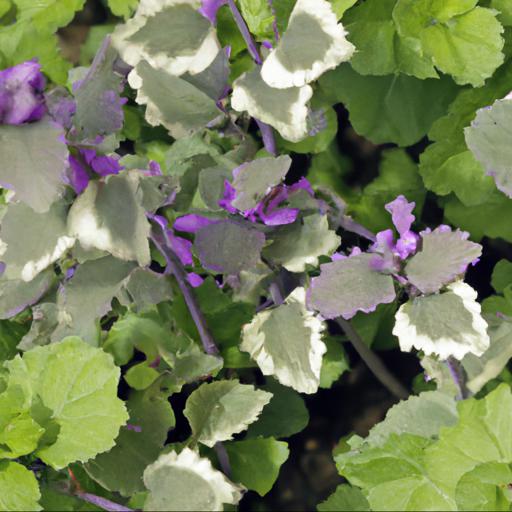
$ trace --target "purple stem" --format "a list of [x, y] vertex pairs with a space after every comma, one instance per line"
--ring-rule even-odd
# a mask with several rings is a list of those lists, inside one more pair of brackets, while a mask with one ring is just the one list
[[258, 65], [262, 65], [263, 62], [256, 44], [243, 17], [235, 4], [234, 0], [228, 0], [228, 4], [231, 10], [236, 23], [247, 45], [249, 52], [254, 60]]
[[229, 478], [231, 478], [231, 468], [228, 454], [226, 448], [222, 442], [217, 442], [214, 447], [220, 466], [224, 474]]
[[464, 371], [461, 365], [457, 360], [450, 356], [446, 362], [447, 367], [454, 382], [458, 390], [458, 393], [456, 399], [458, 400], [462, 400], [468, 397], [469, 393], [466, 387], [465, 382], [465, 378]]
[[[249, 52], [255, 62], [259, 66], [261, 66], [263, 62], [258, 48], [241, 13], [233, 0], [228, 0], [228, 4], [230, 8], [239, 30], [246, 43]], [[256, 120], [261, 132], [264, 145], [267, 152], [273, 155], [277, 155], [275, 139], [273, 131], [271, 127], [265, 123], [257, 119]]]
[[170, 244], [166, 243], [165, 237], [165, 233], [160, 236], [153, 232], [151, 239], [155, 245], [165, 258], [167, 265], [166, 272], [173, 274], [183, 295], [187, 306], [198, 331], [203, 346], [206, 353], [212, 355], [217, 355], [219, 352], [211, 334], [208, 329], [206, 321], [202, 313], [187, 279], [186, 273], [180, 261], [170, 247]]
[[97, 496], [96, 495], [80, 491], [75, 493], [75, 496], [82, 500], [95, 505], [101, 508], [106, 511], [111, 512], [133, 512], [133, 509], [129, 508], [113, 502], [105, 498]]
[[272, 300], [276, 306], [283, 304], [284, 300], [284, 298], [278, 283], [274, 282], [272, 282], [269, 287], [269, 291], [271, 295], [272, 299]]
[[277, 156], [277, 151], [275, 139], [272, 127], [265, 123], [257, 119], [256, 118], [256, 123], [257, 123], [261, 133], [263, 141], [264, 146], [268, 153], [274, 156]]
[[279, 30], [278, 32], [277, 19], [276, 12], [273, 4], [273, 0], [267, 0], [268, 4], [270, 8], [274, 19], [273, 20], [272, 25], [276, 43], [279, 41], [280, 37]]

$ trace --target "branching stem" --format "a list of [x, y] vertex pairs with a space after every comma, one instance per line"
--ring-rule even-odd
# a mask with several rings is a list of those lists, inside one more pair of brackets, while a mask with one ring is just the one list
[[347, 337], [361, 358], [379, 381], [395, 396], [400, 399], [404, 400], [408, 398], [409, 394], [408, 390], [392, 375], [380, 359], [364, 342], [348, 320], [338, 317], [336, 320], [345, 333]]

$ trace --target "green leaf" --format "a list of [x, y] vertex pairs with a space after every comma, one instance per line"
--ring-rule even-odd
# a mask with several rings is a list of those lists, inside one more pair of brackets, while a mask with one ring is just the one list
[[297, 392], [290, 388], [286, 387], [271, 379], [266, 386], [260, 388], [272, 393], [272, 397], [268, 405], [265, 406], [258, 420], [250, 425], [247, 434], [247, 438], [265, 437], [286, 438], [291, 436], [301, 431], [307, 426], [309, 419], [309, 414], [303, 399]]
[[241, 489], [232, 483], [220, 472], [214, 469], [208, 459], [200, 458], [197, 453], [186, 447], [178, 455], [174, 451], [160, 456], [157, 461], [147, 467], [144, 473], [144, 482], [149, 492], [144, 505], [144, 511], [219, 511], [223, 511], [223, 504], [236, 505], [242, 497]]
[[334, 230], [329, 229], [327, 216], [315, 214], [304, 217], [301, 222], [296, 222], [290, 225], [277, 228], [269, 237], [272, 243], [263, 250], [264, 258], [282, 266], [291, 272], [305, 272], [307, 265], [318, 266], [319, 256], [331, 256], [341, 244], [341, 239]]
[[96, 182], [91, 181], [86, 189], [73, 204], [69, 212], [68, 223], [69, 235], [77, 237], [84, 249], [97, 249], [107, 251], [117, 258], [128, 261], [135, 260], [142, 266], [149, 265], [150, 261], [149, 243], [148, 239], [150, 230], [150, 226], [138, 196], [138, 176], [122, 174], [108, 177], [105, 183], [101, 186]]
[[506, 287], [512, 284], [512, 262], [511, 262], [502, 258], [494, 267], [491, 278], [491, 284], [495, 291], [502, 294]]
[[512, 117], [512, 100], [504, 99], [495, 102], [491, 107], [487, 107], [478, 111], [470, 127], [466, 127], [464, 131], [466, 143], [476, 159], [483, 167], [487, 175], [493, 178], [498, 189], [508, 196], [512, 198], [512, 171], [510, 167], [510, 147], [505, 133]]
[[291, 165], [292, 161], [288, 155], [283, 155], [276, 158], [272, 157], [261, 158], [244, 164], [236, 169], [232, 185], [236, 191], [236, 196], [232, 203], [234, 207], [241, 211], [249, 210], [257, 206], [260, 201], [265, 197], [269, 189], [279, 184], [285, 177]]
[[257, 265], [260, 260], [260, 254], [265, 242], [264, 234], [248, 226], [229, 220], [224, 220], [200, 229], [195, 236], [194, 247], [203, 267], [218, 273], [230, 274], [234, 275], [243, 270], [249, 270]]
[[274, 18], [272, 11], [269, 4], [266, 0], [240, 0], [240, 6], [241, 12], [249, 28], [250, 32], [259, 38], [269, 38], [273, 36], [272, 25]]
[[256, 491], [261, 496], [266, 495], [272, 488], [278, 477], [281, 465], [288, 459], [289, 451], [287, 443], [270, 438], [264, 439], [257, 439], [229, 442], [225, 444], [229, 458], [232, 480], [239, 482], [249, 489]]
[[50, 303], [41, 303], [32, 307], [32, 322], [29, 330], [21, 340], [18, 345], [18, 349], [25, 351], [32, 349], [36, 346], [49, 344], [51, 340], [51, 335], [57, 326], [58, 324], [58, 308], [56, 304], [48, 302]]
[[[46, 268], [61, 257], [69, 249], [74, 245], [75, 239], [67, 235], [67, 204], [59, 200], [53, 204], [47, 212], [37, 214], [32, 208], [22, 203], [10, 204], [1, 222], [1, 243], [6, 244], [6, 250], [0, 257], [6, 266], [4, 276], [9, 279], [22, 279], [26, 281], [30, 281]], [[21, 232], [25, 233], [23, 237], [19, 236]]]
[[373, 270], [369, 264], [374, 256], [370, 254], [360, 254], [321, 265], [321, 271], [319, 276], [312, 279], [308, 299], [310, 305], [318, 311], [324, 318], [329, 319], [340, 316], [350, 320], [358, 311], [369, 312], [374, 311], [380, 303], [391, 303], [395, 298], [395, 291], [392, 277]]
[[[511, 429], [509, 411], [512, 406], [512, 396], [509, 386], [503, 384], [490, 393], [482, 400], [469, 399], [459, 403], [458, 409], [459, 415], [459, 423], [453, 427], [442, 429], [439, 437], [439, 441], [427, 449], [425, 458], [432, 480], [446, 493], [454, 495], [462, 476], [473, 470], [482, 463], [504, 463], [509, 464], [512, 460], [512, 443], [510, 438], [507, 434]], [[495, 493], [501, 494], [501, 490], [495, 487]]]
[[401, 351], [411, 351], [413, 347], [423, 351], [426, 355], [437, 354], [441, 360], [445, 360], [452, 356], [460, 360], [468, 353], [472, 353], [478, 356], [482, 355], [489, 346], [490, 341], [487, 332], [487, 324], [480, 314], [481, 308], [477, 301], [477, 292], [461, 280], [448, 285], [445, 292], [441, 293], [421, 296], [411, 299], [400, 307], [395, 317], [396, 321], [393, 333], [399, 338]]
[[428, 0], [398, 0], [393, 12], [393, 17], [401, 36], [415, 38], [420, 42], [422, 49], [440, 71], [452, 75], [457, 83], [462, 85], [470, 83], [475, 87], [481, 86], [503, 62], [504, 58], [502, 51], [504, 42], [501, 36], [503, 28], [496, 19], [494, 11], [480, 7], [475, 7], [477, 0], [450, 0], [433, 4]]
[[48, 211], [50, 207], [63, 193], [64, 187], [62, 177], [67, 166], [68, 150], [63, 140], [64, 136], [63, 131], [47, 120], [16, 126], [0, 125], [0, 146], [3, 160], [3, 164], [0, 170], [0, 180], [5, 187], [14, 189], [17, 198], [39, 213]]
[[331, 337], [326, 337], [324, 340], [327, 350], [323, 357], [319, 385], [320, 388], [330, 388], [344, 373], [350, 369], [348, 358], [342, 345], [339, 340]]
[[433, 122], [443, 114], [454, 96], [456, 88], [450, 78], [420, 80], [401, 74], [378, 77], [372, 76], [363, 76], [354, 71], [349, 65], [345, 64], [328, 73], [319, 80], [322, 88], [335, 102], [343, 102], [349, 111], [351, 123], [357, 132], [377, 144], [388, 142], [393, 142], [401, 146], [412, 145], [423, 137], [429, 130]]
[[18, 344], [27, 331], [27, 327], [14, 321], [0, 320], [0, 363], [15, 356], [18, 352], [16, 348]]
[[78, 335], [93, 346], [98, 343], [99, 328], [99, 320], [111, 310], [111, 302], [122, 287], [126, 278], [135, 267], [134, 263], [117, 260], [109, 255], [95, 260], [88, 261], [78, 267], [72, 278], [63, 285], [61, 293], [59, 293], [57, 302], [59, 309], [60, 325], [52, 336], [52, 340], [57, 341], [68, 335]]
[[205, 127], [208, 123], [221, 114], [212, 98], [193, 84], [180, 77], [171, 74], [162, 69], [153, 67], [143, 60], [131, 72], [128, 78], [131, 87], [137, 91], [137, 104], [146, 105], [145, 119], [150, 125], [155, 126], [161, 124], [166, 127], [174, 138], [182, 138], [190, 135]]
[[131, 274], [126, 284], [125, 289], [128, 296], [126, 305], [130, 305], [134, 311], [138, 312], [145, 311], [164, 301], [170, 300], [173, 296], [171, 283], [168, 276], [154, 272], [149, 269], [137, 268]]
[[392, 201], [400, 194], [404, 195], [408, 200], [416, 202], [416, 211], [421, 213], [423, 206], [426, 192], [418, 172], [418, 167], [403, 149], [394, 148], [382, 151], [379, 176], [366, 186], [363, 191], [350, 205], [350, 209], [356, 220], [369, 229], [375, 232], [393, 228], [391, 218], [384, 208], [386, 204]]
[[31, 0], [13, 0], [17, 8], [17, 18], [18, 22], [29, 22], [39, 30], [45, 31], [53, 33], [60, 27], [65, 26], [71, 22], [76, 12], [82, 9], [86, 0], [38, 0], [36, 3]]
[[0, 511], [4, 512], [23, 511], [38, 511], [42, 509], [38, 502], [40, 498], [39, 486], [35, 476], [32, 472], [16, 462], [6, 461], [0, 461]]
[[84, 466], [90, 476], [104, 487], [111, 491], [119, 492], [124, 496], [130, 496], [137, 492], [144, 490], [142, 476], [146, 467], [157, 459], [167, 439], [168, 431], [174, 427], [175, 423], [174, 413], [166, 397], [149, 390], [145, 392], [133, 392], [126, 403], [129, 414], [128, 426], [122, 427], [115, 446], [108, 452], [101, 454]]
[[391, 434], [401, 435], [405, 433], [427, 438], [436, 438], [442, 426], [454, 426], [458, 419], [455, 399], [448, 394], [437, 391], [426, 391], [417, 396], [412, 396], [406, 400], [400, 402], [389, 409], [384, 420], [374, 426], [365, 441], [370, 446], [382, 446]]
[[160, 375], [160, 374], [156, 369], [149, 366], [145, 361], [129, 368], [124, 377], [125, 380], [130, 387], [136, 390], [144, 390], [151, 386]]
[[354, 511], [368, 511], [370, 510], [368, 502], [363, 493], [357, 488], [344, 484], [338, 486], [333, 494], [328, 499], [317, 506], [317, 510], [320, 512], [331, 512]]
[[122, 17], [126, 19], [129, 18], [136, 9], [139, 3], [139, 0], [108, 0], [108, 5], [110, 9], [114, 15]]
[[512, 6], [508, 0], [491, 0], [491, 7], [499, 12], [498, 16], [498, 20], [500, 21], [502, 25], [507, 26], [512, 26]]
[[405, 511], [426, 510], [456, 510], [454, 499], [445, 494], [441, 486], [432, 481], [427, 471], [427, 463], [425, 459], [425, 451], [433, 441], [409, 434], [396, 435], [392, 433], [385, 444], [379, 447], [373, 447], [362, 450], [359, 448], [345, 454], [336, 455], [335, 459], [340, 473], [348, 479], [351, 484], [361, 487], [365, 490], [371, 510], [400, 510]]
[[350, 63], [354, 70], [363, 75], [383, 75], [400, 72], [422, 79], [439, 77], [430, 58], [423, 53], [419, 41], [411, 37], [401, 37], [398, 33], [392, 15], [397, 0], [369, 0], [350, 10], [344, 18], [350, 40], [355, 46], [357, 50]]
[[125, 424], [128, 417], [123, 402], [116, 397], [120, 371], [114, 364], [110, 356], [76, 338], [68, 338], [60, 343], [36, 348], [5, 364], [9, 372], [24, 375], [31, 390], [33, 405], [38, 403], [48, 413], [47, 420], [56, 424], [58, 433], [54, 442], [37, 450], [36, 455], [47, 464], [56, 469], [60, 469], [75, 461], [85, 461], [113, 447], [121, 426]]
[[272, 394], [261, 390], [256, 390], [253, 386], [240, 384], [237, 380], [224, 380], [202, 385], [190, 395], [187, 401], [184, 413], [191, 426], [193, 438], [197, 441], [211, 447], [217, 442], [231, 439], [234, 434], [242, 432], [257, 419], [266, 404], [270, 401]]
[[322, 333], [326, 325], [312, 313], [305, 308], [305, 288], [297, 288], [286, 300], [284, 304], [272, 309], [259, 312], [253, 319], [251, 323], [243, 327], [243, 339], [240, 347], [241, 351], [249, 352], [251, 356], [258, 364], [263, 374], [275, 376], [281, 384], [289, 386], [300, 392], [312, 394], [318, 390], [323, 355], [326, 351], [326, 347], [322, 340]]

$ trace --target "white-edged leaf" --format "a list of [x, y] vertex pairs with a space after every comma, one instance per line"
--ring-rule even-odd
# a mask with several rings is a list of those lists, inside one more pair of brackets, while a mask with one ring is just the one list
[[144, 505], [144, 511], [222, 511], [224, 504], [235, 505], [240, 501], [243, 489], [229, 481], [221, 472], [216, 470], [208, 459], [202, 458], [194, 451], [186, 447], [178, 455], [175, 451], [162, 455], [152, 464], [145, 469], [144, 476], [144, 482], [149, 492]]
[[64, 141], [64, 134], [62, 129], [47, 119], [41, 121], [18, 126], [0, 125], [0, 152], [2, 159], [0, 166], [0, 186], [14, 190], [16, 194], [16, 198], [25, 203], [39, 213], [47, 211], [50, 207], [61, 195], [64, 189], [63, 177], [67, 166], [68, 149]]
[[146, 105], [145, 117], [149, 124], [156, 126], [161, 124], [167, 128], [173, 137], [180, 138], [191, 135], [196, 131], [204, 127], [211, 121], [220, 114], [214, 100], [194, 85], [179, 77], [173, 75], [161, 69], [157, 69], [143, 60], [130, 73], [128, 79], [130, 86], [137, 90], [137, 104]]
[[309, 304], [321, 313], [323, 317], [329, 319], [341, 316], [346, 319], [351, 319], [359, 310], [368, 313], [374, 311], [379, 304], [392, 303], [396, 296], [392, 277], [372, 269], [371, 264], [373, 258], [378, 258], [378, 255], [366, 254], [361, 254], [321, 265], [320, 275], [312, 279], [308, 297]]
[[223, 380], [203, 384], [188, 397], [184, 413], [191, 426], [193, 436], [197, 441], [210, 447], [214, 446], [216, 442], [230, 440], [234, 435], [247, 429], [248, 425], [256, 421], [264, 407], [270, 401], [272, 394], [265, 391], [255, 389], [252, 385], [240, 384], [238, 380]]
[[142, 266], [150, 264], [149, 240], [150, 225], [146, 218], [144, 210], [140, 204], [141, 199], [138, 193], [138, 178], [134, 175], [121, 174], [116, 176], [109, 176], [105, 183], [90, 182], [87, 188], [76, 200], [70, 210], [68, 220], [69, 235], [77, 238], [85, 250], [97, 249], [106, 251], [118, 258], [129, 261], [136, 260]]
[[241, 211], [252, 209], [270, 192], [271, 188], [277, 185], [283, 180], [291, 166], [292, 160], [288, 155], [283, 155], [276, 158], [272, 157], [260, 158], [243, 164], [236, 169], [234, 173], [234, 179], [232, 185], [236, 191], [236, 196], [232, 203], [234, 207]]
[[340, 245], [341, 239], [334, 231], [329, 229], [327, 216], [318, 214], [303, 217], [303, 223], [296, 223], [277, 229], [272, 244], [265, 248], [264, 253], [265, 257], [282, 266], [291, 272], [305, 272], [307, 265], [317, 266], [319, 256], [331, 256]]
[[407, 279], [422, 292], [426, 294], [436, 292], [465, 272], [468, 265], [480, 257], [482, 250], [481, 245], [468, 240], [469, 234], [460, 230], [454, 231], [438, 228], [433, 231], [421, 233], [422, 245], [421, 250], [410, 259], [406, 266]]
[[307, 102], [311, 99], [314, 90], [308, 85], [301, 87], [294, 87], [286, 89], [276, 89], [269, 86], [261, 77], [259, 68], [254, 68], [253, 70], [245, 73], [234, 82], [231, 104], [235, 110], [241, 112], [246, 111], [253, 117], [271, 125], [280, 133], [283, 138], [292, 142], [297, 142], [305, 138], [308, 134], [307, 118], [308, 114]]
[[490, 342], [487, 332], [487, 324], [480, 314], [481, 310], [480, 304], [476, 301], [477, 293], [472, 287], [461, 281], [457, 281], [447, 286], [447, 292], [414, 298], [402, 305], [395, 316], [396, 322], [392, 333], [399, 338], [400, 347], [402, 351], [411, 351], [413, 347], [423, 351], [426, 355], [437, 354], [441, 360], [452, 356], [459, 360], [469, 353], [481, 356], [489, 346]]
[[70, 248], [74, 245], [75, 239], [67, 235], [67, 205], [60, 201], [53, 204], [47, 212], [37, 213], [24, 203], [10, 204], [1, 222], [0, 235], [0, 244], [4, 244], [5, 252], [0, 256], [0, 260], [6, 265], [4, 276], [9, 279], [21, 279], [26, 282], [30, 281], [51, 264], [56, 261]]
[[141, 2], [135, 16], [124, 24], [117, 27], [112, 36], [112, 42], [125, 62], [135, 67], [144, 59], [154, 67], [164, 70], [172, 75], [179, 76], [187, 72], [194, 74], [201, 72], [208, 67], [217, 55], [220, 48], [214, 28], [207, 19], [200, 14], [197, 9], [200, 5], [200, 1], [192, 0], [147, 0]]
[[325, 329], [325, 324], [310, 311], [305, 308], [305, 288], [297, 288], [287, 299], [285, 303], [275, 308], [258, 313], [251, 322], [243, 327], [243, 339], [239, 349], [248, 352], [257, 363], [264, 375], [274, 375], [281, 384], [291, 387], [300, 392], [307, 393], [314, 393], [318, 390], [323, 356], [327, 349], [322, 339], [322, 333]]
[[282, 89], [293, 87], [301, 87], [317, 79], [326, 71], [349, 59], [355, 50], [354, 46], [346, 39], [346, 32], [333, 11], [331, 3], [326, 0], [298, 0], [295, 5], [290, 17], [286, 31], [282, 36], [275, 50], [271, 52], [263, 64], [261, 71], [262, 78], [271, 87]]
[[478, 110], [475, 118], [469, 127], [464, 130], [466, 143], [478, 162], [482, 163], [487, 175], [492, 176], [498, 189], [508, 196], [512, 198], [512, 147], [509, 143], [512, 117], [512, 99], [504, 98], [495, 102], [492, 106]]

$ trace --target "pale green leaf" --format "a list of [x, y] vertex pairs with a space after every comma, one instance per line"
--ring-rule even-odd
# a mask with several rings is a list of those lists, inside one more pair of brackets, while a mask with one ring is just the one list
[[48, 211], [50, 207], [61, 195], [64, 189], [64, 183], [62, 179], [67, 166], [68, 151], [63, 139], [64, 135], [62, 130], [46, 119], [38, 122], [16, 126], [0, 125], [0, 149], [2, 156], [2, 165], [0, 169], [0, 182], [4, 187], [12, 189], [16, 192], [16, 198], [27, 204], [38, 213]]
[[130, 17], [137, 7], [140, 0], [108, 0], [108, 5], [110, 9], [114, 15], [122, 17], [126, 19]]
[[370, 510], [368, 502], [363, 493], [357, 488], [344, 484], [338, 486], [333, 494], [328, 499], [317, 506], [317, 510], [320, 512], [339, 512], [348, 511], [352, 512], [363, 511], [368, 511]]
[[21, 22], [28, 22], [38, 29], [43, 31], [54, 32], [60, 27], [65, 26], [71, 22], [76, 12], [82, 9], [86, 0], [14, 0], [17, 10], [17, 20]]
[[194, 439], [210, 447], [214, 446], [216, 442], [230, 440], [232, 436], [247, 429], [248, 425], [256, 421], [264, 407], [270, 401], [272, 394], [261, 390], [257, 390], [251, 385], [240, 384], [237, 380], [224, 380], [202, 385], [190, 395], [187, 401], [184, 413], [191, 426]]

